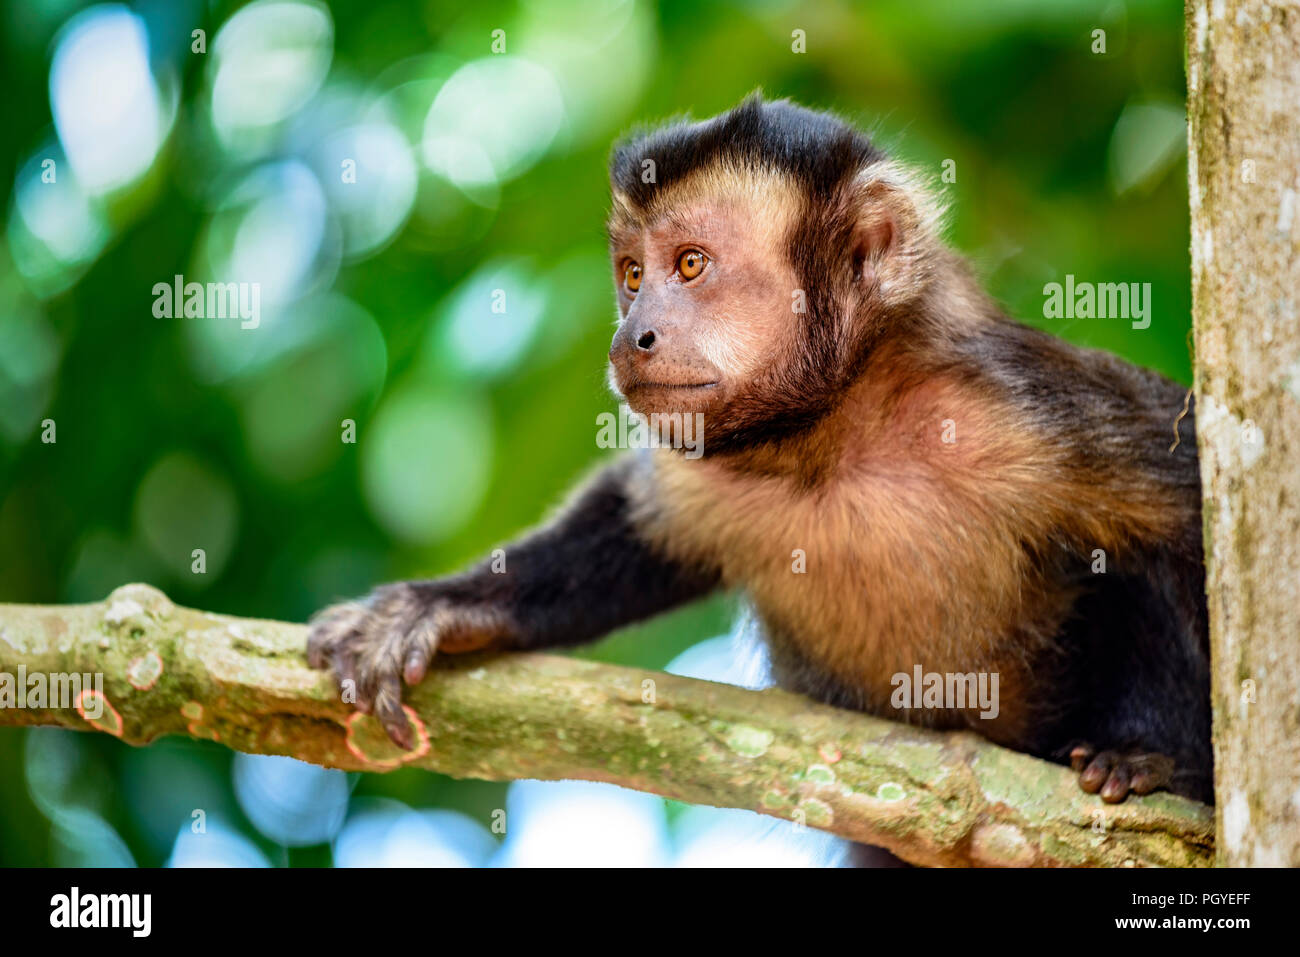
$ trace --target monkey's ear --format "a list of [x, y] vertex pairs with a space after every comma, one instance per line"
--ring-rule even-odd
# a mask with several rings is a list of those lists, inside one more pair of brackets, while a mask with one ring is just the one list
[[886, 205], [876, 208], [861, 210], [853, 233], [852, 261], [855, 278], [869, 286], [879, 281], [879, 267], [881, 262], [889, 253], [898, 237], [895, 218]]
[[876, 176], [859, 183], [853, 197], [852, 263], [855, 279], [867, 287], [880, 286], [882, 291], [907, 278], [906, 274], [921, 240], [922, 222], [908, 185], [885, 176]]

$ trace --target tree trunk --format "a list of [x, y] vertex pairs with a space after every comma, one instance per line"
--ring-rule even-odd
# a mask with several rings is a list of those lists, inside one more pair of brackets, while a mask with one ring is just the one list
[[1300, 5], [1294, 0], [1192, 0], [1187, 5], [1189, 113], [1189, 165], [1198, 437], [1201, 463], [1212, 657], [1218, 853], [1219, 863], [1236, 866], [1300, 866], [1300, 320], [1300, 200]]

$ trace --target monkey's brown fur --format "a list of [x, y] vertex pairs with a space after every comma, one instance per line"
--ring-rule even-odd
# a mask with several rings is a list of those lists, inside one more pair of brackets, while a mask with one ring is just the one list
[[[703, 413], [703, 459], [660, 448], [625, 458], [598, 475], [551, 524], [507, 549], [506, 574], [485, 565], [447, 580], [386, 586], [367, 602], [336, 608], [317, 621], [310, 644], [313, 663], [331, 664], [400, 741], [409, 741], [398, 682], [420, 680], [435, 650], [532, 648], [579, 642], [725, 586], [744, 590], [761, 616], [779, 683], [827, 702], [939, 727], [972, 727], [998, 743], [1076, 765], [1083, 787], [1113, 801], [1163, 785], [1206, 800], [1211, 797], [1207, 647], [1193, 414], [1182, 418], [1174, 452], [1169, 435], [1184, 401], [1181, 387], [1106, 354], [1077, 348], [1006, 318], [939, 239], [939, 207], [902, 168], [834, 117], [755, 97], [710, 122], [676, 124], [623, 144], [612, 157], [611, 249], [621, 320], [610, 355], [612, 384], [638, 413]], [[999, 713], [985, 721], [977, 708], [895, 709], [890, 702], [894, 675], [927, 672], [999, 674]], [[684, 250], [707, 263], [697, 277], [682, 272]]]

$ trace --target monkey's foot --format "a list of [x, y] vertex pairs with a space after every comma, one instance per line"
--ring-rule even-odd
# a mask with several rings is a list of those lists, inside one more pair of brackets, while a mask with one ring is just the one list
[[1122, 803], [1130, 792], [1141, 795], [1148, 794], [1158, 788], [1169, 786], [1172, 780], [1175, 764], [1169, 756], [1151, 752], [1125, 752], [1110, 750], [1099, 750], [1090, 744], [1085, 743], [1075, 746], [1070, 753], [1071, 770], [1079, 774], [1079, 786], [1087, 793], [1098, 793], [1106, 803]]
[[347, 703], [354, 703], [359, 711], [374, 715], [395, 743], [409, 751], [415, 745], [414, 732], [401, 704], [401, 682], [413, 685], [422, 680], [436, 651], [470, 651], [486, 647], [500, 631], [498, 617], [480, 606], [457, 603], [436, 582], [391, 584], [378, 588], [363, 600], [330, 606], [313, 617], [308, 640], [308, 663], [314, 668], [331, 668]]

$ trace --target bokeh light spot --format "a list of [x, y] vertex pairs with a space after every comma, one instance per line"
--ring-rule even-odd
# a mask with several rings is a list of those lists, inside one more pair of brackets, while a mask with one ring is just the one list
[[[221, 574], [234, 543], [238, 519], [238, 504], [229, 481], [186, 452], [171, 452], [157, 461], [141, 481], [135, 504], [136, 523], [144, 540], [163, 565], [197, 589]], [[195, 549], [203, 549], [206, 572], [200, 575], [192, 572]]]
[[84, 187], [95, 194], [127, 184], [144, 174], [151, 166], [169, 126], [171, 116], [163, 108], [149, 63], [149, 39], [144, 21], [121, 5], [98, 5], [71, 19], [58, 38], [50, 72], [50, 97], [55, 126], [73, 170]]
[[395, 126], [382, 122], [371, 122], [347, 128], [329, 139], [323, 146], [321, 160], [328, 172], [323, 175], [333, 210], [342, 222], [345, 254], [353, 259], [371, 254], [391, 238], [406, 220], [414, 205], [418, 176], [411, 146]]
[[540, 329], [548, 303], [548, 285], [534, 275], [526, 261], [490, 262], [481, 267], [454, 292], [445, 308], [443, 321], [433, 327], [426, 345], [426, 354], [440, 372], [470, 378], [499, 376], [515, 368], [526, 356]]
[[323, 4], [274, 0], [259, 0], [240, 9], [224, 24], [214, 41], [212, 55], [212, 121], [218, 135], [227, 145], [238, 145], [241, 135], [284, 120], [308, 101], [322, 85], [332, 59], [333, 26], [329, 11]]
[[394, 800], [379, 798], [359, 799], [333, 845], [335, 867], [484, 867], [498, 847], [497, 842], [483, 825], [465, 814], [450, 810], [413, 810]]
[[1110, 144], [1108, 162], [1112, 189], [1118, 196], [1134, 190], [1147, 190], [1154, 186], [1186, 150], [1186, 119], [1183, 104], [1156, 102], [1142, 102], [1128, 104], [1116, 122]]
[[449, 79], [436, 96], [425, 121], [422, 147], [425, 164], [434, 172], [465, 188], [512, 179], [533, 165], [548, 150], [564, 119], [564, 105], [557, 85], [549, 71], [535, 63], [514, 56], [495, 56], [466, 63]]
[[340, 771], [322, 768], [292, 758], [240, 753], [234, 757], [233, 782], [237, 799], [248, 818], [263, 835], [285, 846], [307, 846], [332, 840], [341, 825], [346, 812], [349, 789], [346, 775]]
[[435, 542], [463, 527], [483, 499], [491, 471], [493, 428], [486, 406], [469, 395], [444, 396], [419, 387], [406, 387], [396, 390], [380, 408], [362, 443], [362, 473], [364, 493], [372, 515], [394, 538], [414, 544]]

